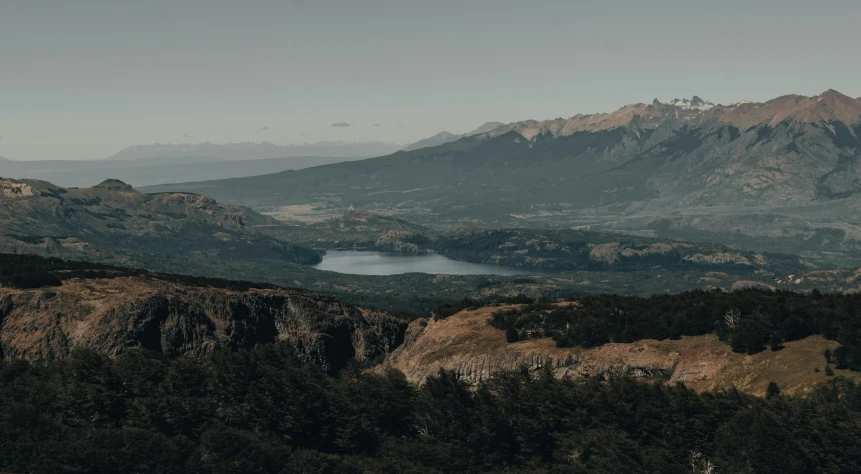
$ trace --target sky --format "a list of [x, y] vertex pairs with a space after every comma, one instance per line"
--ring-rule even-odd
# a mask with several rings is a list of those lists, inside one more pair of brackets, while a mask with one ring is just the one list
[[266, 141], [281, 144], [327, 141], [380, 141], [408, 144], [444, 130], [460, 134], [489, 121], [537, 120], [613, 110], [630, 103], [698, 96], [713, 102], [762, 101], [786, 94], [815, 95], [832, 88], [854, 97], [861, 96], [861, 61], [859, 57], [861, 5], [860, 1], [730, 0], [716, 1], [385, 0], [0, 0], [0, 156], [16, 160], [104, 158], [131, 144]]

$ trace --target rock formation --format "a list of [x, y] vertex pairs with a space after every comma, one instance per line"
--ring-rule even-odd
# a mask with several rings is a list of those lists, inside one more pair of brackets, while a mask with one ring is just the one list
[[158, 280], [130, 277], [103, 279], [81, 279], [66, 281], [61, 287], [29, 290], [0, 288], [0, 356], [46, 362], [67, 356], [74, 348], [89, 348], [113, 356], [125, 351], [145, 349], [157, 351], [169, 356], [205, 357], [220, 349], [248, 349], [261, 344], [277, 344], [301, 360], [318, 364], [328, 369], [338, 369], [351, 360], [371, 362], [380, 360], [400, 343], [407, 324], [384, 313], [369, 311], [341, 302], [334, 298], [298, 290], [274, 290], [254, 289], [242, 291], [187, 286]]

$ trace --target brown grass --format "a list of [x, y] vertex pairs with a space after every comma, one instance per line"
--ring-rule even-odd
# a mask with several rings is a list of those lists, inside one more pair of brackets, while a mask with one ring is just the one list
[[[641, 369], [670, 373], [668, 383], [680, 382], [698, 391], [735, 387], [742, 391], [756, 395], [764, 395], [768, 383], [774, 380], [785, 394], [805, 394], [818, 384], [826, 381], [824, 351], [837, 346], [836, 342], [815, 336], [787, 343], [780, 352], [767, 350], [751, 356], [732, 352], [729, 346], [712, 334], [672, 340], [643, 340], [626, 344], [613, 343], [594, 348], [557, 348], [552, 338], [532, 339], [509, 344], [505, 340], [504, 332], [487, 324], [488, 318], [502, 307], [486, 307], [481, 309], [463, 311], [441, 321], [419, 320], [411, 324], [406, 342], [389, 356], [383, 366], [401, 369], [410, 380], [419, 383], [442, 368], [458, 372], [474, 382], [491, 375], [495, 370], [516, 368], [522, 365], [537, 364], [548, 357], [558, 361], [571, 357], [579, 357], [579, 365], [555, 371], [561, 377], [598, 376], [622, 369], [634, 373]], [[860, 374], [836, 369], [834, 374], [855, 378]]]

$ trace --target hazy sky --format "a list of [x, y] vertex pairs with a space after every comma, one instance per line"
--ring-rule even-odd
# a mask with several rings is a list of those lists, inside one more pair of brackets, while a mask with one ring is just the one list
[[831, 87], [854, 97], [861, 96], [861, 1], [722, 1], [376, 0], [56, 0], [0, 0], [0, 155], [19, 160], [103, 158], [128, 145], [148, 143], [266, 141], [285, 144], [325, 140], [411, 142], [442, 131], [463, 132], [492, 120], [507, 122], [614, 110], [625, 104], [697, 95], [714, 102], [764, 100], [788, 93], [815, 95]]

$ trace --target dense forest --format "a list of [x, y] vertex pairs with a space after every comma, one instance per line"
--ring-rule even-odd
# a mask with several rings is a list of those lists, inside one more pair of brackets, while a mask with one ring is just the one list
[[42, 367], [17, 360], [0, 361], [0, 472], [244, 472], [443, 472], [504, 470], [511, 472], [742, 473], [861, 472], [861, 387], [838, 376], [805, 398], [783, 397], [776, 385], [769, 388], [769, 398], [755, 398], [733, 390], [700, 394], [684, 387], [638, 382], [625, 377], [612, 380], [556, 380], [547, 372], [530, 373], [525, 370], [501, 373], [474, 389], [451, 373], [442, 372], [420, 387], [409, 384], [400, 372], [370, 373], [353, 366], [331, 375], [311, 365], [300, 365], [274, 346], [265, 346], [250, 352], [224, 352], [204, 361], [186, 358], [166, 359], [154, 353], [132, 352], [113, 360], [92, 352], [78, 351], [66, 360]]
[[749, 289], [731, 292], [699, 290], [670, 295], [658, 295], [646, 298], [614, 295], [588, 296], [573, 300], [574, 304], [561, 305], [550, 301], [542, 301], [495, 313], [490, 320], [491, 325], [507, 331], [510, 342], [526, 338], [553, 337], [559, 347], [592, 347], [611, 342], [631, 342], [643, 339], [672, 339], [715, 332], [736, 351], [751, 354], [767, 349], [780, 350], [784, 342], [801, 339], [814, 334], [820, 334], [841, 344], [834, 352], [833, 357], [837, 367], [861, 371], [861, 294], [823, 294], [815, 290], [810, 294]]
[[120, 267], [90, 262], [76, 261], [30, 255], [0, 253], [0, 286], [8, 288], [25, 289], [61, 285], [62, 281], [78, 278], [96, 278], [133, 277], [151, 278], [194, 286], [221, 288], [242, 291], [252, 288], [278, 288], [275, 284], [255, 283], [197, 276], [172, 274], [153, 272], [142, 269]]
[[[742, 275], [753, 274], [763, 265], [757, 264], [754, 252], [732, 250], [720, 245], [703, 243], [676, 245], [668, 240], [570, 230], [496, 229], [465, 229], [461, 228], [441, 234], [434, 239], [421, 244], [451, 258], [465, 261], [545, 268], [557, 270], [621, 271], [648, 270], [658, 267], [675, 271], [711, 271]], [[768, 269], [787, 273], [804, 271], [798, 257], [784, 254], [765, 254]], [[733, 253], [739, 257], [738, 261], [700, 261], [698, 257], [719, 255], [725, 253]], [[602, 255], [596, 246], [605, 246], [608, 252]]]

